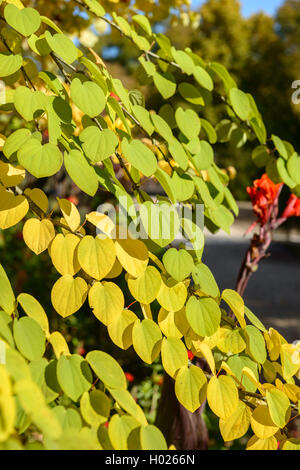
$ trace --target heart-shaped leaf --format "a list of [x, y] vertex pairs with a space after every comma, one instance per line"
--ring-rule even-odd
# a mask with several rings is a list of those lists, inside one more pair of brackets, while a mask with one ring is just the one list
[[29, 36], [34, 33], [39, 29], [41, 23], [41, 19], [39, 14], [37, 10], [33, 8], [26, 8], [20, 9], [12, 4], [8, 4], [5, 8], [4, 12], [4, 16], [8, 24], [13, 28], [24, 36]]
[[18, 71], [21, 68], [23, 60], [23, 57], [19, 54], [14, 55], [9, 53], [1, 53], [0, 56], [0, 77], [6, 77], [11, 75]]
[[97, 126], [89, 126], [81, 132], [79, 137], [83, 145], [83, 149], [87, 157], [93, 162], [100, 162], [111, 156], [114, 152], [118, 144], [118, 140], [114, 132], [109, 129], [104, 129], [102, 132]]
[[91, 196], [94, 196], [98, 188], [98, 180], [97, 175], [94, 169], [88, 162], [82, 153], [78, 150], [71, 150], [70, 152], [65, 154], [64, 159], [65, 166], [68, 173], [71, 178], [81, 190]]
[[122, 150], [126, 159], [138, 170], [142, 172], [146, 177], [152, 176], [155, 172], [157, 168], [157, 162], [154, 154], [148, 147], [138, 140], [132, 140], [130, 143], [125, 137], [122, 141]]
[[78, 50], [70, 38], [61, 33], [57, 33], [52, 36], [50, 32], [46, 30], [45, 37], [48, 44], [51, 49], [66, 62], [70, 64], [77, 60], [78, 54]]
[[56, 145], [52, 144], [48, 144], [42, 145], [35, 137], [31, 137], [21, 148], [18, 152], [18, 160], [20, 164], [34, 176], [37, 178], [51, 176], [57, 173], [61, 168], [63, 160], [62, 153]]
[[187, 278], [191, 273], [193, 269], [194, 265], [193, 258], [186, 250], [182, 249], [178, 251], [174, 248], [170, 248], [163, 256], [163, 262], [166, 269], [169, 274], [177, 281], [181, 281]]
[[106, 102], [104, 93], [101, 87], [94, 82], [88, 81], [81, 83], [80, 79], [74, 78], [71, 84], [71, 96], [72, 100], [77, 107], [91, 118], [98, 116], [103, 110]]
[[19, 113], [25, 120], [30, 121], [37, 117], [46, 109], [47, 105], [47, 99], [45, 95], [40, 91], [32, 91], [24, 86], [19, 86], [16, 90], [14, 96], [14, 104], [16, 109]]

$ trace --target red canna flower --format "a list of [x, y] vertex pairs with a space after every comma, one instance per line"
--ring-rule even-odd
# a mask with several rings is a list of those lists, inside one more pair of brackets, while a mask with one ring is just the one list
[[261, 224], [265, 224], [268, 220], [270, 216], [270, 209], [275, 201], [282, 184], [274, 184], [265, 173], [260, 179], [255, 180], [252, 187], [247, 187], [247, 191], [250, 196], [252, 203], [254, 212], [258, 219]]
[[134, 375], [128, 372], [126, 372], [125, 375], [128, 382], [133, 382], [135, 379]]
[[282, 215], [282, 218], [287, 218], [295, 216], [298, 217], [300, 216], [300, 198], [293, 194], [292, 193], [287, 203], [287, 205]]
[[80, 200], [76, 197], [78, 196], [69, 196], [71, 197], [67, 197], [67, 200], [74, 204], [74, 205], [78, 205], [79, 201]]

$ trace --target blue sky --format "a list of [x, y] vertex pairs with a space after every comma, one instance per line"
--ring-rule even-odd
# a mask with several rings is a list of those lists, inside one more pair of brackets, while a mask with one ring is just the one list
[[[263, 10], [268, 13], [272, 15], [276, 12], [277, 8], [283, 3], [283, 0], [241, 0], [243, 15], [248, 16], [258, 11]], [[192, 0], [193, 6], [197, 6], [202, 4], [206, 0]]]

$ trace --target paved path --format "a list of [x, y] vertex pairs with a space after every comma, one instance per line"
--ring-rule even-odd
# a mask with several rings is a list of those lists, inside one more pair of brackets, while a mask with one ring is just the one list
[[[248, 307], [262, 320], [266, 327], [274, 326], [289, 341], [300, 340], [300, 244], [297, 239], [297, 243], [274, 241], [270, 249], [271, 257], [261, 262], [258, 270], [250, 280], [245, 295], [245, 301]], [[241, 261], [249, 244], [249, 240], [243, 238], [242, 234], [245, 227], [249, 226], [249, 221], [236, 221], [233, 231], [234, 237], [229, 237], [221, 232], [215, 236], [207, 236], [204, 253], [203, 260], [211, 269], [215, 276], [220, 288], [234, 288]]]

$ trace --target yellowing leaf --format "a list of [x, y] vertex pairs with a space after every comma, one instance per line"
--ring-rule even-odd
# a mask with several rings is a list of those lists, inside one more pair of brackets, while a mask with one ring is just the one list
[[252, 436], [249, 441], [248, 441], [246, 450], [277, 450], [277, 442], [276, 437], [272, 436], [266, 439], [260, 439], [255, 436]]
[[127, 309], [125, 309], [122, 313], [116, 316], [111, 323], [108, 324], [108, 332], [110, 337], [115, 344], [122, 349], [127, 350], [132, 344], [132, 332], [133, 326], [138, 317], [134, 313]]
[[187, 366], [182, 367], [179, 371], [176, 377], [175, 386], [175, 393], [177, 398], [180, 403], [192, 413], [196, 411], [201, 405], [204, 401], [206, 397], [207, 381], [205, 376], [203, 372], [199, 367], [193, 365], [189, 367]]
[[13, 394], [11, 382], [7, 370], [4, 365], [0, 364], [0, 414], [1, 418], [0, 423], [0, 442], [6, 441], [8, 439], [9, 435], [13, 433], [15, 424], [16, 416], [16, 407], [15, 400]]
[[29, 189], [31, 188], [26, 188], [24, 192], [25, 195], [34, 202], [34, 204], [40, 208], [44, 213], [46, 213], [48, 209], [48, 203], [49, 205], [48, 199], [46, 195], [41, 189], [37, 188]]
[[267, 347], [271, 361], [276, 361], [278, 358], [280, 353], [281, 347], [281, 342], [279, 333], [274, 329], [270, 328], [268, 331], [264, 332], [265, 342], [266, 340]]
[[9, 163], [4, 162], [0, 160], [0, 180], [2, 184], [6, 187], [13, 187], [18, 185], [24, 180], [25, 176], [25, 171], [23, 167], [19, 166], [15, 166]]
[[184, 308], [176, 312], [171, 311], [169, 312], [163, 308], [161, 308], [158, 315], [158, 323], [161, 330], [166, 337], [171, 336], [175, 337], [180, 338], [188, 331], [189, 327], [187, 322]]
[[239, 401], [236, 409], [230, 417], [225, 420], [220, 419], [219, 424], [221, 434], [225, 442], [226, 442], [241, 438], [248, 430], [250, 423], [250, 417], [251, 413], [249, 409], [243, 401]]
[[207, 362], [210, 368], [212, 373], [214, 374], [216, 373], [215, 362], [214, 357], [210, 348], [205, 342], [197, 341], [193, 341], [193, 346], [197, 352], [199, 352], [203, 355]]
[[244, 318], [245, 312], [245, 307], [244, 302], [241, 296], [236, 292], [230, 289], [225, 289], [222, 293], [222, 298], [229, 306], [239, 322], [242, 328], [246, 328], [246, 323]]
[[81, 241], [78, 247], [78, 259], [81, 266], [87, 274], [97, 280], [103, 279], [111, 270], [115, 262], [116, 256], [114, 242], [109, 238], [102, 239], [100, 238], [94, 238], [91, 236], [85, 236]]
[[94, 314], [100, 321], [106, 325], [108, 325], [114, 321], [122, 312], [124, 308], [124, 296], [122, 290], [115, 284], [111, 282], [95, 282], [91, 288], [89, 292], [89, 304], [92, 309]]
[[68, 274], [74, 276], [80, 269], [80, 265], [78, 259], [77, 251], [80, 240], [81, 239], [72, 233], [68, 233], [65, 237], [63, 234], [57, 234], [51, 244], [49, 248], [50, 253], [53, 264], [57, 271], [62, 275]]
[[82, 416], [86, 422], [92, 426], [98, 427], [99, 425], [104, 423], [107, 421], [110, 411], [110, 400], [104, 392], [100, 390], [94, 390], [89, 393], [88, 392], [84, 392], [80, 400], [80, 409]]
[[32, 296], [25, 293], [21, 293], [17, 298], [18, 302], [22, 307], [27, 315], [35, 320], [41, 327], [47, 336], [49, 333], [49, 325], [48, 318], [43, 308], [39, 302]]
[[129, 414], [133, 416], [143, 425], [147, 425], [147, 421], [143, 411], [139, 405], [136, 402], [132, 396], [127, 390], [121, 389], [109, 389], [112, 396], [121, 408]]
[[16, 304], [14, 294], [9, 280], [4, 269], [0, 263], [0, 290], [1, 294], [0, 299], [0, 305], [3, 309], [5, 311], [10, 314], [14, 312]]
[[111, 219], [105, 214], [104, 214], [97, 212], [92, 212], [86, 215], [86, 219], [91, 223], [99, 230], [100, 230], [105, 234], [110, 237], [112, 237], [113, 232], [115, 229], [115, 225]]
[[168, 338], [164, 338], [162, 342], [161, 354], [162, 356], [162, 363], [165, 370], [170, 376], [174, 378], [179, 369], [180, 369], [184, 366], [188, 366], [188, 357], [186, 348], [183, 343], [179, 338], [170, 337]]
[[49, 337], [49, 341], [53, 348], [55, 355], [57, 359], [59, 358], [61, 354], [70, 355], [69, 349], [67, 343], [65, 339], [61, 333], [57, 331], [54, 331]]
[[225, 353], [233, 354], [237, 354], [241, 352], [246, 348], [246, 344], [242, 337], [240, 333], [240, 329], [235, 329], [233, 330], [225, 328], [221, 328], [219, 341], [218, 341], [217, 345], [220, 350]]
[[61, 210], [66, 221], [68, 225], [73, 232], [77, 230], [80, 225], [80, 215], [77, 208], [76, 207], [73, 203], [66, 199], [59, 199], [58, 197], [58, 202]]
[[123, 269], [120, 263], [117, 258], [116, 258], [115, 262], [112, 268], [108, 274], [106, 276], [107, 279], [112, 279], [116, 278], [121, 274]]
[[185, 303], [187, 296], [187, 289], [184, 283], [182, 282], [177, 283], [174, 279], [163, 279], [161, 285], [159, 292], [157, 296], [157, 300], [164, 309], [175, 312], [181, 310]]
[[220, 325], [221, 315], [221, 311], [216, 301], [210, 298], [198, 298], [195, 296], [191, 296], [188, 301], [186, 307], [186, 314], [188, 322], [194, 332], [200, 336], [210, 336], [214, 334], [217, 330]]
[[139, 240], [125, 239], [121, 239], [116, 241], [115, 245], [116, 249], [116, 253], [119, 261], [125, 270], [134, 277], [139, 277], [145, 270], [147, 266], [149, 259], [148, 254], [148, 250], [146, 246], [143, 242]]
[[157, 324], [153, 321], [149, 319], [145, 319], [141, 321], [137, 320], [133, 327], [132, 334], [133, 346], [136, 352], [141, 358], [146, 363], [150, 364], [156, 359], [160, 352], [161, 346], [162, 337], [161, 332]]
[[64, 318], [71, 315], [81, 308], [86, 299], [87, 295], [88, 288], [85, 280], [79, 277], [74, 278], [70, 275], [64, 275], [57, 280], [52, 289], [51, 294], [51, 299], [53, 306], [58, 313]]
[[29, 205], [27, 199], [23, 196], [14, 196], [14, 194], [8, 191], [2, 186], [0, 186], [0, 229], [4, 230], [11, 227], [15, 225], [23, 219], [27, 213], [29, 209]]
[[219, 377], [213, 376], [208, 383], [207, 396], [208, 403], [212, 411], [223, 420], [227, 419], [233, 414], [237, 407], [239, 402], [238, 391], [234, 381], [231, 377], [223, 375]]
[[155, 267], [151, 266], [147, 266], [147, 267], [143, 274], [136, 279], [128, 278], [128, 286], [131, 293], [135, 299], [144, 304], [149, 304], [155, 300], [160, 289], [161, 283], [161, 277], [158, 271]]
[[267, 405], [259, 405], [254, 411], [251, 417], [251, 425], [252, 429], [256, 436], [260, 439], [266, 439], [272, 436], [277, 432], [279, 428], [274, 423], [271, 418], [268, 407]]
[[50, 220], [46, 219], [40, 220], [36, 218], [32, 218], [27, 220], [23, 228], [23, 237], [26, 244], [35, 254], [39, 254], [46, 250], [51, 242], [55, 236], [55, 230], [53, 224]]
[[300, 355], [298, 350], [295, 345], [287, 344], [281, 345], [281, 350], [280, 354], [283, 374], [283, 376], [287, 381], [297, 373], [300, 367]]
[[274, 388], [266, 393], [266, 397], [268, 405], [271, 418], [275, 424], [280, 428], [283, 428], [289, 420], [291, 413], [290, 401], [289, 400], [285, 393], [279, 390]]
[[300, 439], [292, 439], [294, 438], [287, 440], [283, 445], [282, 450], [300, 450]]

